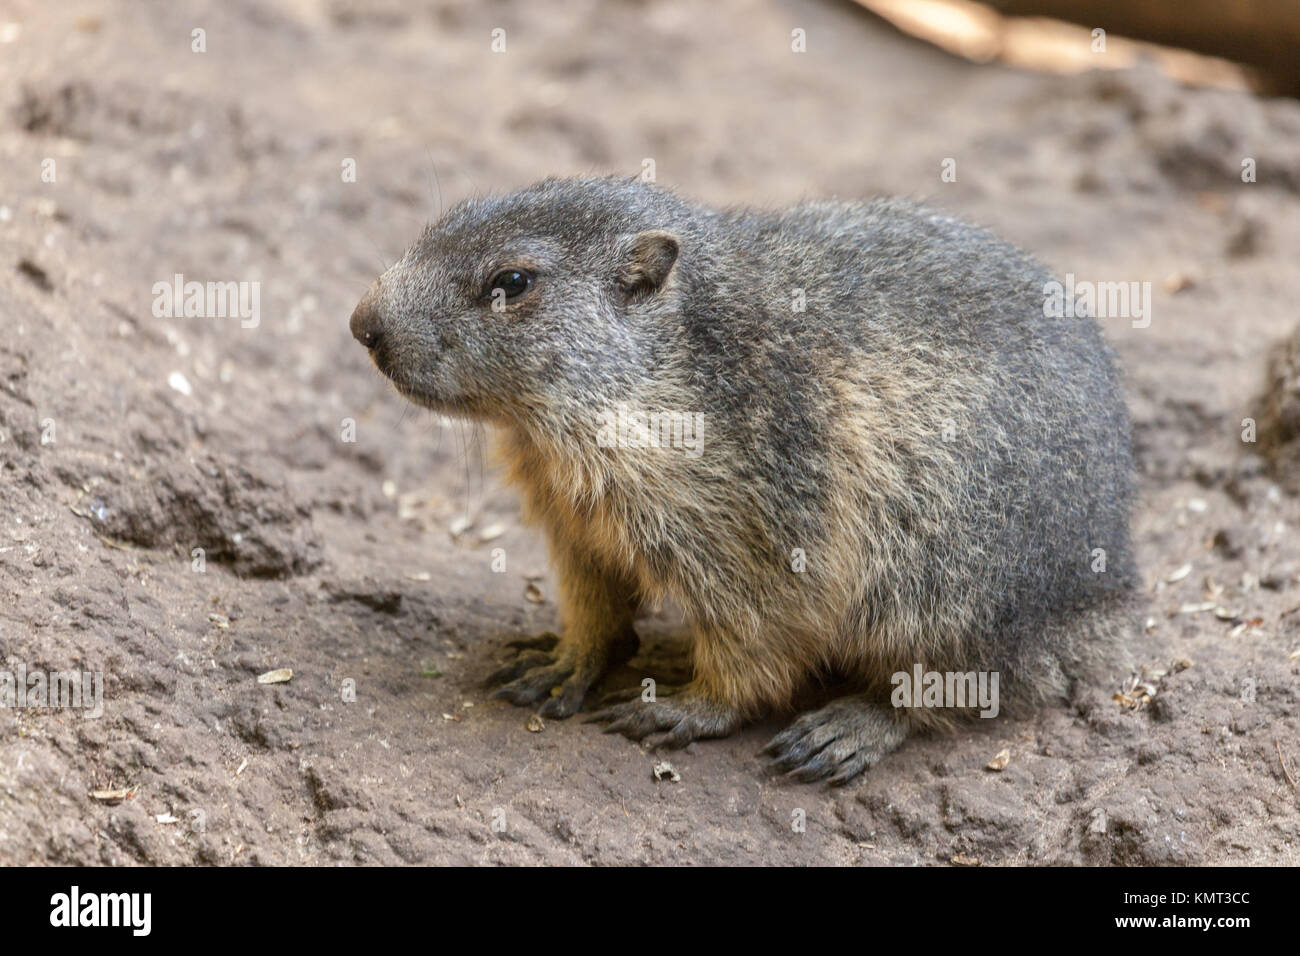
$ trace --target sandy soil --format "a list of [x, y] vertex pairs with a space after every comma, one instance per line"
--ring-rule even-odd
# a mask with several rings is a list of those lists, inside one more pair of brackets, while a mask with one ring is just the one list
[[[0, 863], [507, 863], [1160, 864], [1300, 862], [1300, 799], [1285, 774], [1300, 775], [1300, 499], [1241, 435], [1243, 418], [1264, 416], [1265, 365], [1300, 319], [1300, 105], [1182, 88], [1147, 73], [1060, 79], [968, 65], [896, 36], [849, 3], [628, 3], [66, 2], [15, 0], [0, 24], [0, 660], [32, 670], [103, 672], [103, 718], [41, 708], [0, 709]], [[503, 658], [505, 641], [558, 625], [543, 549], [480, 454], [480, 435], [405, 406], [350, 338], [346, 319], [363, 289], [440, 208], [477, 190], [502, 190], [552, 173], [639, 172], [649, 157], [661, 182], [712, 202], [780, 203], [806, 196], [906, 194], [987, 225], [1078, 278], [1153, 283], [1152, 324], [1107, 323], [1128, 373], [1144, 489], [1135, 525], [1150, 589], [1150, 624], [1137, 649], [1155, 696], [1138, 710], [1114, 702], [1128, 673], [1071, 708], [914, 741], [847, 789], [828, 790], [773, 778], [757, 752], [786, 717], [669, 756], [681, 781], [654, 780], [655, 754], [574, 720], [529, 733], [527, 712], [489, 699], [477, 684]], [[261, 320], [154, 317], [152, 286], [179, 273], [194, 281], [260, 281]], [[671, 614], [642, 621], [642, 653], [608, 684], [681, 676], [687, 665], [685, 632]], [[289, 683], [259, 684], [258, 674], [291, 667]], [[1258, 183], [1241, 182], [1242, 158], [1257, 161]], [[793, 28], [807, 30], [807, 53], [790, 52]], [[1004, 747], [1012, 758], [1001, 774], [984, 767]], [[525, 595], [528, 574], [540, 574], [541, 604]], [[957, 159], [957, 182], [940, 182], [943, 159]], [[507, 52], [491, 52], [493, 28], [506, 29]], [[206, 30], [206, 52], [191, 51], [193, 29]], [[490, 569], [495, 547], [506, 551], [506, 573]]]

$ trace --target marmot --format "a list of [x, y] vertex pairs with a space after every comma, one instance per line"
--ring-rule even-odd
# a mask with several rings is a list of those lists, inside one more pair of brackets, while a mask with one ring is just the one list
[[634, 179], [549, 179], [504, 197], [469, 199], [447, 212], [368, 290], [351, 317], [351, 331], [404, 396], [423, 407], [496, 425], [509, 478], [522, 492], [525, 516], [546, 531], [557, 573], [564, 633], [558, 643], [534, 642], [498, 673], [500, 696], [553, 718], [572, 715], [609, 666], [635, 651], [634, 613], [641, 602], [671, 598], [693, 627], [693, 679], [671, 696], [618, 703], [593, 716], [610, 730], [672, 746], [728, 734], [820, 680], [837, 678], [856, 692], [800, 717], [768, 746], [779, 767], [802, 779], [846, 781], [896, 747], [912, 727], [943, 725], [968, 710], [897, 705], [898, 675], [996, 673], [1004, 705], [1065, 697], [1073, 682], [1097, 675], [1133, 634], [1136, 573], [1127, 530], [1134, 489], [1129, 420], [1113, 356], [1092, 318], [1048, 318], [1049, 273], [1029, 256], [983, 231], [908, 201], [808, 202], [783, 211], [711, 208]]

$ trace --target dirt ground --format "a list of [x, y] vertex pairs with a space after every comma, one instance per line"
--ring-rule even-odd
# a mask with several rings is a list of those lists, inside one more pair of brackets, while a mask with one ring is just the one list
[[[0, 656], [11, 670], [103, 672], [103, 717], [36, 707], [0, 709], [0, 863], [98, 863], [1298, 864], [1299, 856], [1300, 694], [1300, 499], [1292, 482], [1242, 439], [1242, 419], [1263, 417], [1266, 364], [1300, 320], [1300, 104], [1177, 86], [1148, 72], [1057, 78], [967, 64], [897, 35], [848, 2], [346, 2], [339, 0], [12, 3], [0, 7]], [[660, 182], [707, 201], [775, 204], [813, 196], [910, 195], [987, 226], [1081, 280], [1152, 282], [1152, 323], [1107, 322], [1127, 373], [1143, 482], [1135, 530], [1151, 599], [1140, 647], [1150, 702], [1130, 710], [1111, 696], [1134, 688], [1126, 672], [1070, 708], [912, 741], [850, 787], [834, 790], [783, 781], [766, 770], [758, 749], [789, 715], [668, 755], [681, 781], [655, 780], [656, 753], [572, 719], [529, 732], [527, 712], [490, 699], [478, 684], [503, 659], [505, 641], [558, 626], [544, 549], [481, 453], [483, 436], [410, 407], [375, 372], [346, 326], [360, 293], [440, 209], [474, 192], [507, 189], [553, 173], [639, 172], [649, 157]], [[260, 282], [260, 320], [155, 317], [153, 283], [186, 280]], [[642, 621], [642, 653], [606, 686], [682, 676], [689, 647], [681, 624], [670, 612]], [[259, 674], [291, 667], [291, 681], [262, 685]], [[985, 766], [1004, 747], [1011, 763], [999, 774]], [[1242, 159], [1255, 159], [1258, 182], [1242, 183]], [[793, 29], [806, 30], [807, 53], [791, 52]], [[944, 159], [956, 159], [957, 181], [940, 181]]]

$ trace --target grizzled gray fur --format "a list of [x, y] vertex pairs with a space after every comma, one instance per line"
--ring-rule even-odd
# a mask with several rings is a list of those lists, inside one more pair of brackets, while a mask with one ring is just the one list
[[[557, 718], [575, 713], [605, 672], [637, 648], [633, 620], [640, 605], [666, 599], [682, 608], [693, 629], [693, 678], [678, 690], [613, 702], [592, 718], [629, 737], [673, 745], [728, 734], [746, 721], [790, 705], [799, 692], [835, 681], [852, 692], [798, 719], [769, 745], [779, 767], [803, 779], [848, 780], [898, 745], [913, 727], [944, 727], [973, 708], [899, 706], [897, 673], [997, 673], [1003, 709], [1065, 697], [1073, 684], [1113, 669], [1133, 633], [1136, 574], [1127, 530], [1134, 493], [1128, 417], [1113, 357], [1093, 319], [1044, 316], [1048, 272], [1029, 256], [977, 228], [905, 201], [813, 202], [778, 211], [711, 208], [644, 183], [612, 179], [550, 179], [505, 197], [472, 199], [447, 212], [367, 293], [352, 316], [352, 331], [404, 396], [424, 406], [495, 425], [508, 477], [522, 494], [525, 515], [548, 535], [565, 633], [527, 642], [495, 676], [499, 696]], [[673, 442], [679, 433], [603, 432], [619, 409], [703, 423], [695, 455]]]

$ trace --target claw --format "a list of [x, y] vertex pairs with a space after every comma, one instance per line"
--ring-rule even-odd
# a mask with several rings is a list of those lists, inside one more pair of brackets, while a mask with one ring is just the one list
[[603, 729], [605, 733], [619, 733], [634, 741], [640, 741], [649, 731], [642, 728], [638, 721], [632, 716], [626, 716], [613, 721]]
[[533, 704], [551, 694], [553, 689], [561, 685], [572, 673], [572, 668], [563, 664], [551, 664], [550, 666], [536, 667], [528, 670], [524, 675], [500, 688], [492, 694], [492, 698], [508, 700], [518, 705]]
[[562, 719], [570, 716], [580, 709], [586, 694], [588, 683], [571, 676], [557, 688], [553, 688], [551, 698], [543, 704], [538, 712], [543, 718]]
[[694, 739], [691, 726], [687, 721], [680, 721], [666, 733], [654, 734], [646, 738], [647, 745], [652, 749], [664, 748], [669, 749], [680, 749], [691, 743]]
[[829, 777], [829, 786], [840, 786], [877, 762], [901, 743], [907, 731], [887, 709], [863, 697], [850, 697], [835, 701], [815, 713], [804, 714], [762, 748], [764, 753], [774, 757], [772, 767], [788, 779], [809, 782]]

